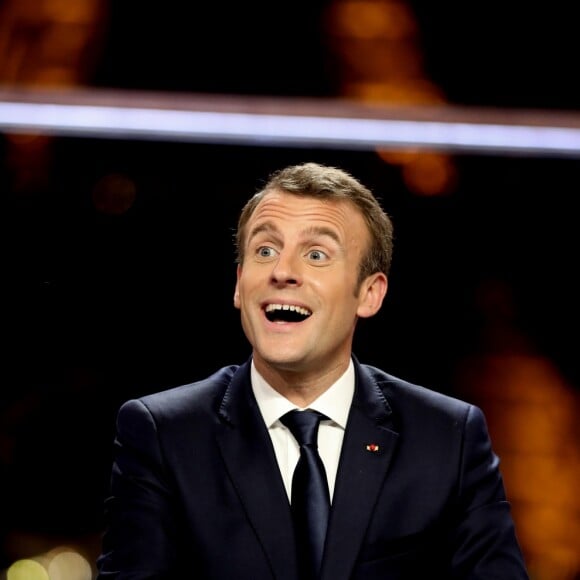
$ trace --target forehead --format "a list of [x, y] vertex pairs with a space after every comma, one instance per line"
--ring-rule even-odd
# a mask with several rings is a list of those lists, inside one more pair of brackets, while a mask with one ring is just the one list
[[318, 224], [343, 230], [353, 228], [366, 228], [365, 222], [358, 208], [351, 202], [347, 200], [325, 199], [287, 193], [277, 190], [266, 193], [255, 209], [248, 223], [251, 229], [261, 223], [271, 221], [282, 227], [287, 224], [298, 225], [309, 225]]

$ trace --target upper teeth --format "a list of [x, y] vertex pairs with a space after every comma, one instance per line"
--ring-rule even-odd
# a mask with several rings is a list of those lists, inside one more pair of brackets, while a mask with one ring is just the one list
[[266, 312], [271, 312], [277, 310], [288, 310], [297, 312], [305, 316], [311, 315], [311, 311], [305, 308], [299, 306], [286, 304], [269, 304], [266, 308]]

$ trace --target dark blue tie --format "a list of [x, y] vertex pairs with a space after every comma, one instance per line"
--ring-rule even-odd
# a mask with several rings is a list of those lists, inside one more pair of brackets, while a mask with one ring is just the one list
[[294, 410], [281, 417], [281, 422], [288, 427], [300, 446], [300, 457], [293, 475], [291, 494], [291, 506], [298, 552], [298, 562], [300, 573], [300, 580], [313, 580], [319, 577], [323, 554], [330, 507], [329, 492], [325, 469], [317, 450], [317, 437], [320, 420], [326, 417], [313, 410], [298, 411]]

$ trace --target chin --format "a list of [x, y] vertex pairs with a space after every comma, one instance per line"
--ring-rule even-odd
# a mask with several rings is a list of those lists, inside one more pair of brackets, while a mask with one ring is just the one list
[[280, 349], [273, 349], [271, 352], [265, 351], [260, 352], [259, 355], [265, 363], [270, 366], [279, 368], [285, 370], [295, 370], [303, 364], [305, 357], [294, 352], [281, 352]]

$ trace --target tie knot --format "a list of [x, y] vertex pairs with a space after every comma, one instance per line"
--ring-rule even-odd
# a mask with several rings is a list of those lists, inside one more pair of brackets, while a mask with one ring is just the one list
[[280, 419], [283, 424], [288, 427], [300, 446], [307, 445], [317, 445], [317, 434], [320, 420], [327, 417], [316, 411], [308, 409], [303, 411], [298, 410], [294, 410], [287, 413]]

